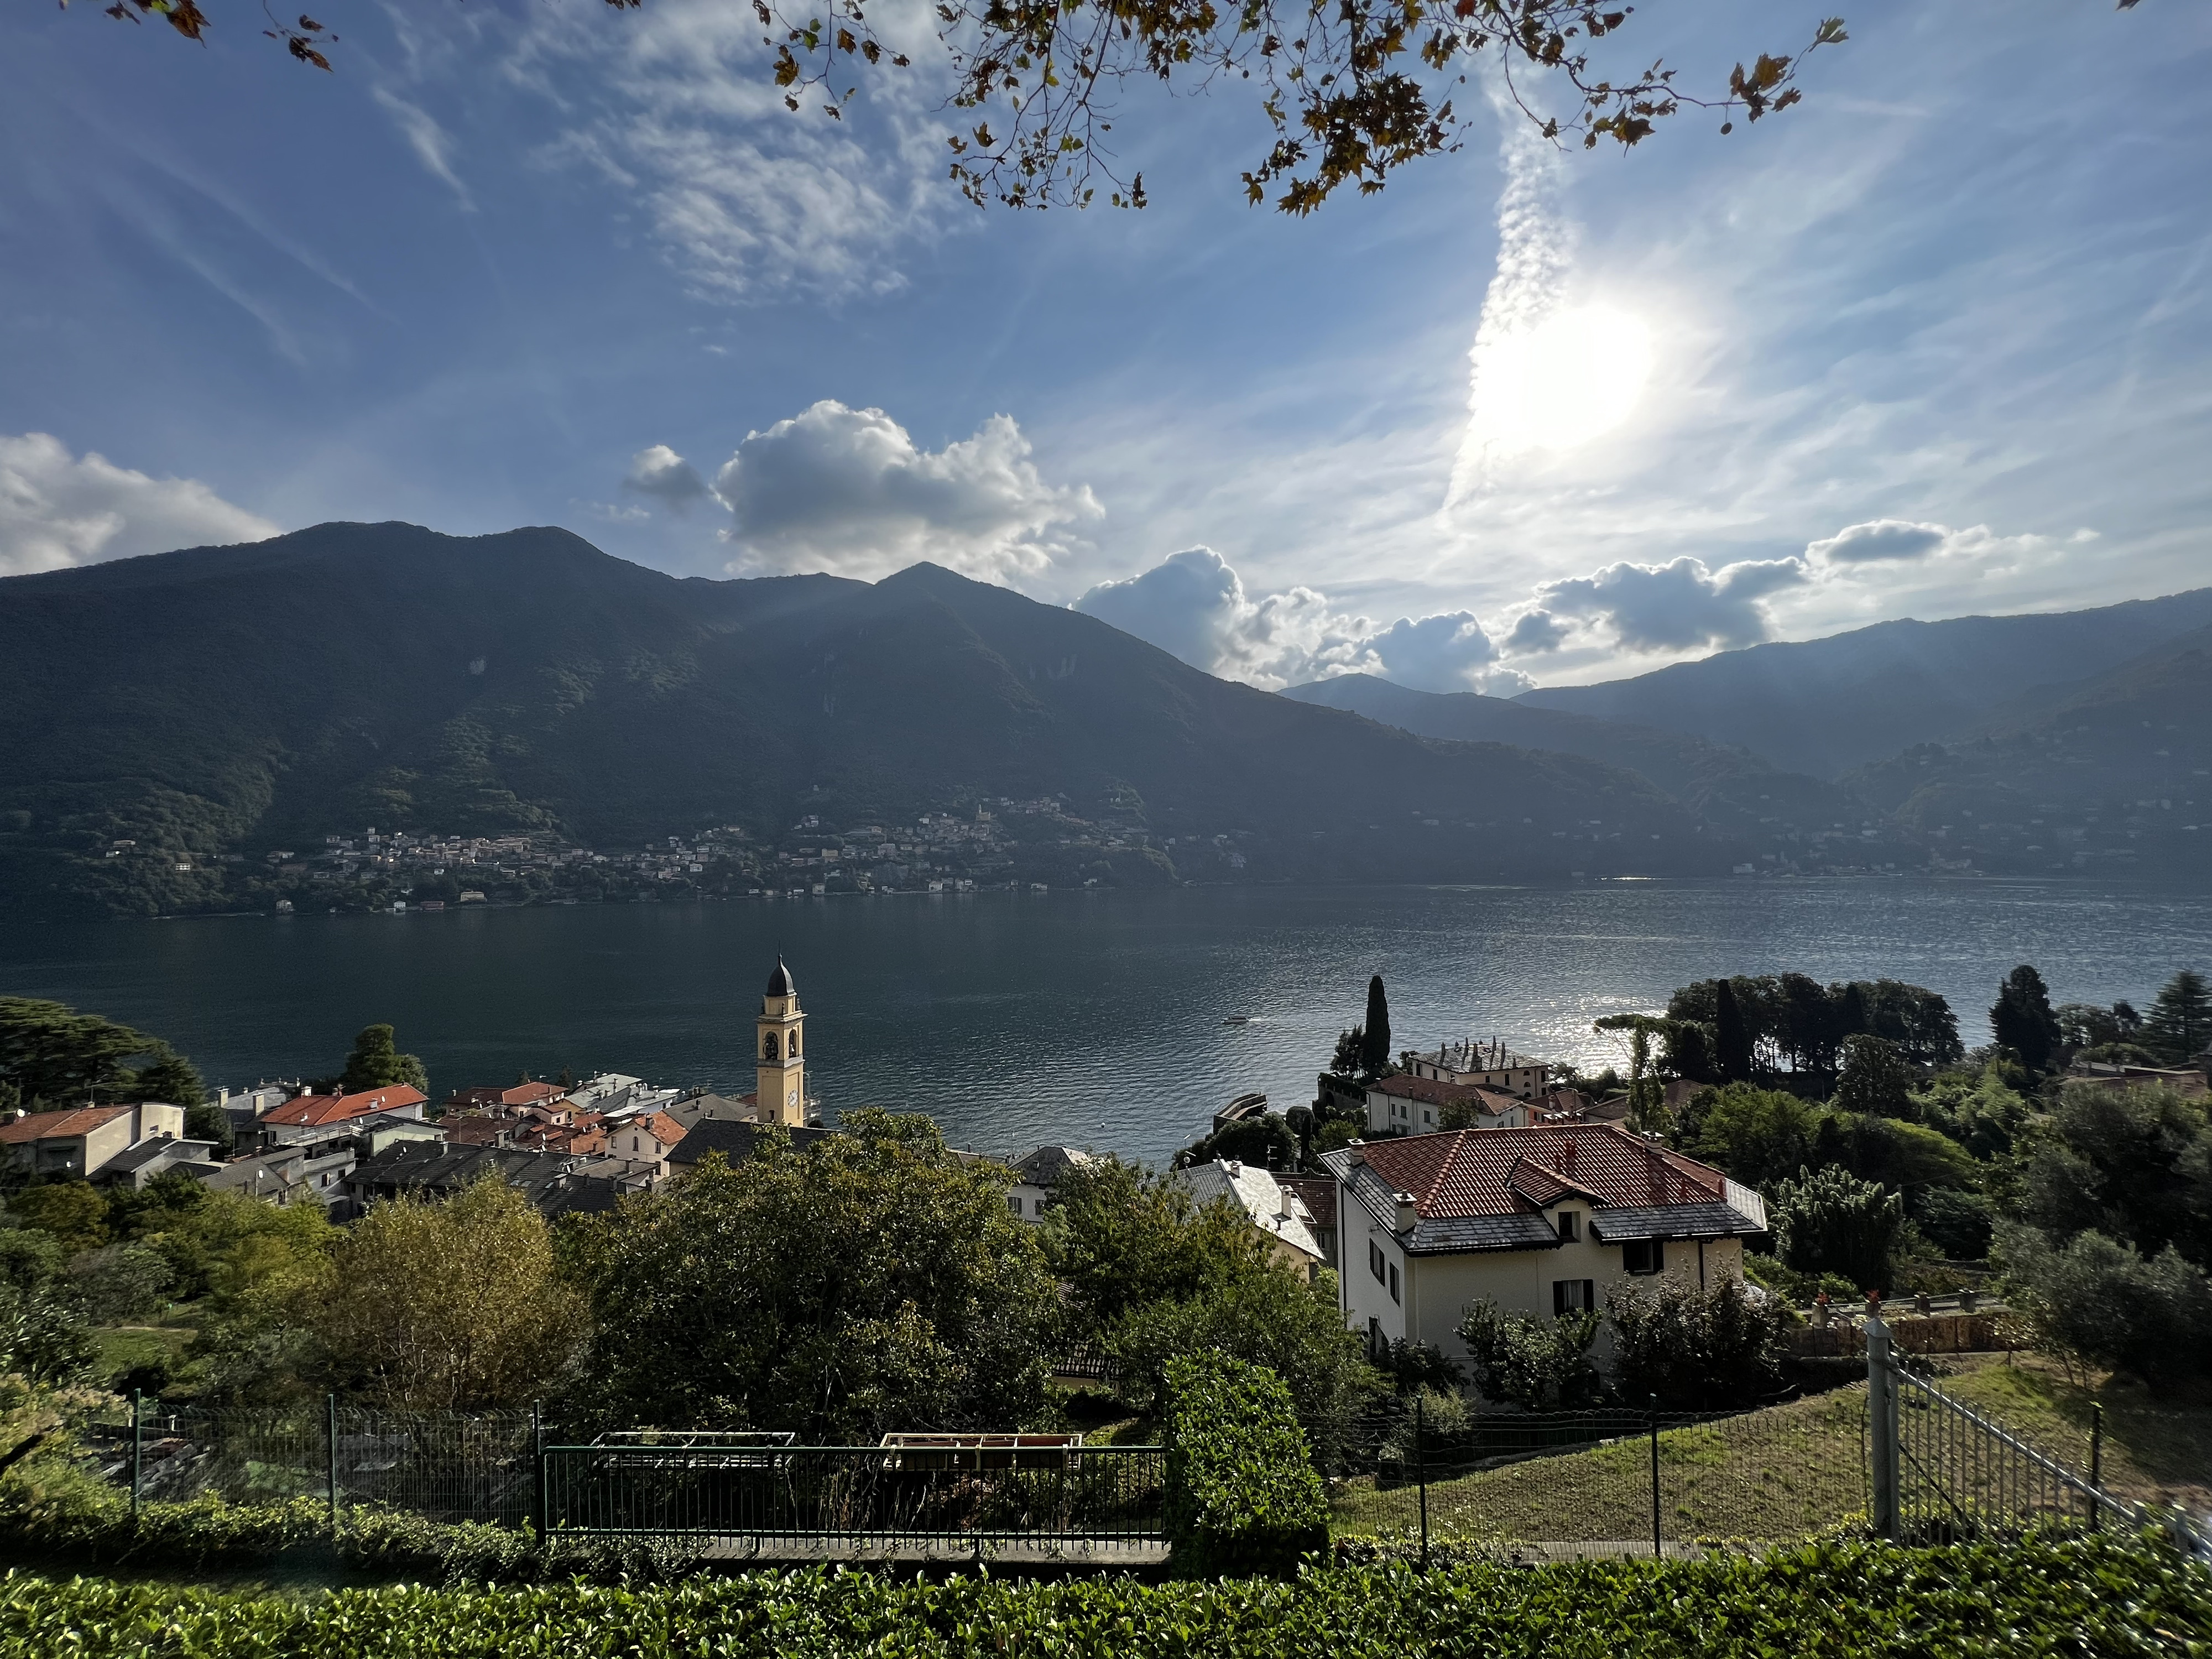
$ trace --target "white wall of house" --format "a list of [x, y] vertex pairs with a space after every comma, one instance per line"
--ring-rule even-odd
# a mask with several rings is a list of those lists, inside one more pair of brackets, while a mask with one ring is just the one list
[[[1377, 1329], [1385, 1340], [1407, 1339], [1435, 1346], [1456, 1359], [1466, 1356], [1456, 1329], [1470, 1304], [1488, 1299], [1507, 1311], [1549, 1317], [1556, 1310], [1554, 1285], [1564, 1280], [1580, 1288], [1586, 1280], [1592, 1305], [1602, 1310], [1607, 1293], [1620, 1284], [1646, 1282], [1652, 1275], [1630, 1273], [1623, 1246], [1594, 1241], [1587, 1205], [1561, 1206], [1575, 1215], [1577, 1241], [1548, 1249], [1408, 1255], [1396, 1235], [1382, 1226], [1340, 1186], [1342, 1304], [1349, 1326], [1363, 1334]], [[1742, 1278], [1742, 1242], [1733, 1239], [1668, 1242], [1660, 1247], [1663, 1273], [1692, 1285]], [[1392, 1295], [1392, 1269], [1395, 1269], [1397, 1294]]]
[[1007, 1200], [1010, 1212], [1025, 1222], [1035, 1224], [1042, 1219], [1051, 1194], [1048, 1189], [1030, 1183], [1017, 1182], [1007, 1188]]

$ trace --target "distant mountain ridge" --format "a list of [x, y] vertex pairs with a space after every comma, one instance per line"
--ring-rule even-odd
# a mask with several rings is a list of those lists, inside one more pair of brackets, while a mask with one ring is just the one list
[[1971, 737], [2008, 705], [2045, 686], [2093, 678], [2212, 622], [2212, 587], [2079, 611], [1884, 623], [1813, 641], [1765, 643], [1613, 682], [1532, 690], [1514, 700], [1524, 705], [1647, 725], [1749, 750], [1771, 763], [1830, 780], [1916, 744]]
[[[557, 528], [457, 538], [407, 525], [329, 524], [246, 547], [192, 550], [0, 581], [0, 900], [141, 911], [222, 908], [225, 860], [313, 843], [340, 828], [538, 834], [591, 845], [631, 845], [728, 823], [771, 843], [804, 814], [837, 823], [900, 819], [1000, 797], [1063, 796], [1081, 818], [1118, 827], [1079, 857], [1089, 878], [1478, 880], [1603, 872], [1724, 872], [1743, 849], [1643, 778], [1585, 756], [1441, 741], [1214, 678], [1099, 621], [922, 564], [871, 586], [823, 575], [726, 581], [677, 579], [616, 559]], [[1078, 854], [1042, 844], [1024, 855], [1073, 869]]]

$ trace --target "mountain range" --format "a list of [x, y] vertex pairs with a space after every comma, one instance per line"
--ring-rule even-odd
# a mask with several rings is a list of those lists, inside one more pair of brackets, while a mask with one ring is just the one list
[[[1014, 800], [1048, 804], [997, 832], [1007, 878], [1115, 883], [1254, 879], [1468, 881], [1773, 869], [2195, 867], [2212, 693], [2212, 592], [2064, 616], [1888, 624], [1801, 646], [1762, 646], [1620, 683], [1500, 698], [1421, 693], [1357, 676], [1274, 695], [1213, 678], [1100, 621], [924, 564], [872, 584], [821, 575], [724, 580], [675, 578], [623, 562], [557, 528], [457, 538], [408, 525], [328, 524], [246, 546], [198, 549], [0, 580], [0, 901], [11, 909], [169, 913], [267, 902], [240, 873], [361, 831], [528, 837], [548, 845], [615, 849], [725, 831], [769, 861], [802, 830], [991, 814]], [[1896, 684], [1906, 659], [1917, 663], [1918, 704]]]
[[246, 546], [200, 549], [0, 580], [0, 898], [16, 905], [158, 912], [222, 907], [236, 900], [225, 862], [317, 844], [341, 831], [528, 835], [610, 848], [731, 824], [771, 845], [802, 823], [890, 823], [1009, 798], [1056, 797], [1074, 821], [1032, 837], [1016, 867], [1066, 869], [1079, 842], [1088, 879], [1498, 879], [1605, 871], [1724, 872], [1744, 851], [1644, 778], [1583, 756], [1494, 743], [1445, 743], [1212, 678], [1097, 620], [922, 564], [872, 585], [823, 576], [714, 581], [677, 579], [621, 561], [556, 528], [459, 538], [405, 525], [329, 524]]

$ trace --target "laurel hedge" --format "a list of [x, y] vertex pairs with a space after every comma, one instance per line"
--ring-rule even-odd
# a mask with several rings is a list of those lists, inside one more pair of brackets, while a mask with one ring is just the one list
[[967, 1659], [976, 1654], [1054, 1659], [1242, 1659], [1325, 1653], [1364, 1659], [1660, 1659], [1873, 1658], [2049, 1659], [2193, 1659], [2212, 1653], [2212, 1575], [2154, 1534], [1915, 1549], [1831, 1542], [1768, 1555], [1724, 1555], [1691, 1562], [1600, 1561], [1527, 1570], [1474, 1565], [1422, 1574], [1403, 1566], [1305, 1570], [1297, 1577], [1141, 1583], [1124, 1577], [1029, 1583], [970, 1575], [939, 1582], [845, 1570], [762, 1574], [655, 1587], [558, 1586], [434, 1589], [407, 1586], [279, 1597], [11, 1573], [0, 1579], [0, 1659]]
[[1303, 1554], [1328, 1547], [1330, 1512], [1287, 1386], [1273, 1370], [1212, 1352], [1172, 1360], [1165, 1369], [1167, 1405], [1163, 1430], [1166, 1449], [1167, 1530], [1176, 1572], [1186, 1577], [1294, 1572]]

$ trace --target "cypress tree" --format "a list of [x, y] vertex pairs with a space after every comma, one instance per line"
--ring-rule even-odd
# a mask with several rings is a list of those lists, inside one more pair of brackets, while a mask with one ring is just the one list
[[1368, 989], [1366, 1015], [1364, 1025], [1362, 1058], [1364, 1069], [1370, 1075], [1379, 1074], [1389, 1065], [1391, 1054], [1391, 1031], [1383, 980], [1379, 975], [1372, 975]]
[[1715, 981], [1716, 1001], [1716, 1058], [1722, 1084], [1748, 1081], [1752, 1074], [1752, 1052], [1750, 1041], [1731, 981], [1724, 977]]
[[1995, 1042], [2015, 1053], [2032, 1078], [2048, 1071], [2052, 1055], [2061, 1041], [2057, 1023], [2045, 982], [2033, 965], [2022, 964], [2011, 971], [2001, 986], [1996, 1001], [1989, 1012]]
[[2171, 1065], [2185, 1065], [2204, 1049], [2212, 1038], [2212, 991], [2203, 975], [2186, 969], [2178, 971], [2160, 992], [2142, 1026], [2145, 1045]]

